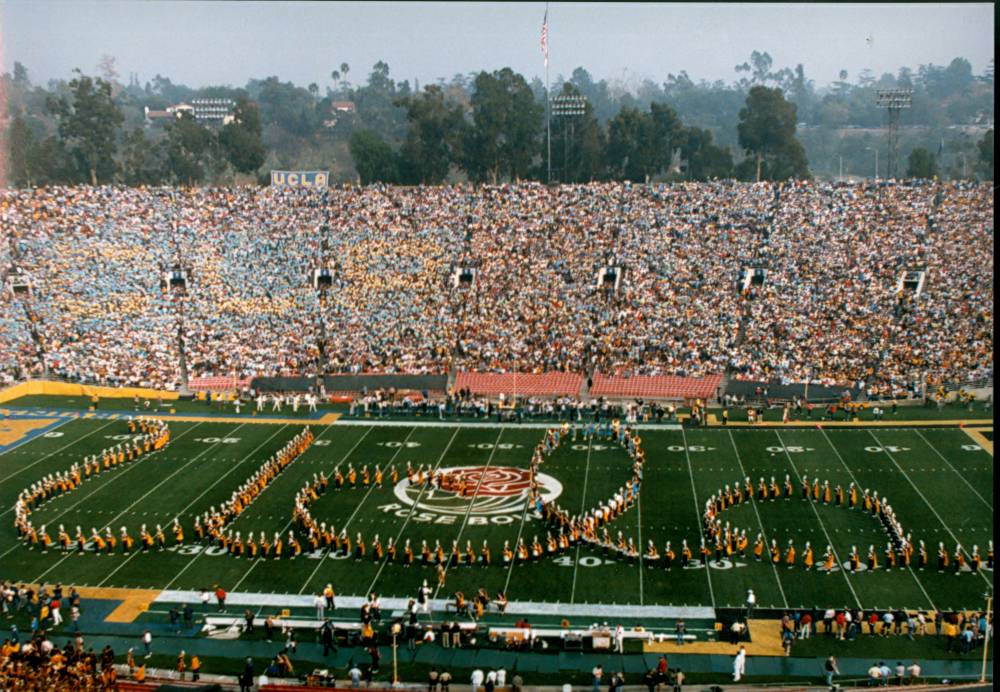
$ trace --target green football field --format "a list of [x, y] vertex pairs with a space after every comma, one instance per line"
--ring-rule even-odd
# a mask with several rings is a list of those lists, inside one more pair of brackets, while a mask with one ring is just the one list
[[[953, 554], [956, 542], [985, 556], [993, 525], [993, 456], [959, 428], [664, 428], [641, 431], [647, 456], [639, 502], [609, 526], [643, 547], [652, 539], [661, 551], [669, 539], [677, 551], [685, 538], [697, 553], [702, 508], [710, 494], [745, 477], [815, 477], [845, 486], [852, 482], [888, 498], [905, 530], [926, 543], [932, 558], [929, 570], [817, 571], [754, 562], [752, 557], [687, 569], [631, 564], [586, 547], [509, 569], [498, 563], [503, 540], [544, 538], [546, 527], [530, 513], [515, 486], [545, 428], [515, 425], [417, 425], [342, 421], [312, 428], [317, 438], [231, 526], [242, 533], [288, 533], [295, 494], [315, 473], [396, 464], [404, 481], [397, 487], [330, 490], [311, 506], [312, 516], [354, 536], [360, 532], [370, 548], [374, 536], [414, 544], [439, 540], [447, 552], [453, 540], [478, 548], [487, 539], [493, 551], [493, 567], [450, 567], [438, 598], [456, 591], [505, 590], [510, 600], [531, 603], [738, 606], [752, 587], [762, 607], [980, 608], [993, 572], [937, 573], [936, 552], [939, 541]], [[125, 555], [32, 550], [16, 541], [11, 507], [22, 488], [124, 438], [128, 431], [122, 420], [64, 418], [34, 438], [8, 446], [0, 456], [0, 579], [93, 586], [189, 590], [222, 586], [231, 592], [314, 594], [331, 582], [340, 595], [412, 596], [424, 578], [436, 587], [435, 569], [318, 553], [291, 560], [236, 559], [214, 546], [193, 543], [192, 517], [223, 501], [270, 456], [302, 428], [298, 425], [169, 421], [173, 439], [166, 449], [85, 482], [80, 489], [45, 503], [32, 515], [36, 527], [45, 524], [54, 539], [60, 523], [70, 530], [126, 526], [135, 538], [141, 524], [162, 524], [168, 535], [169, 550]], [[859, 511], [800, 500], [797, 483], [794, 499], [747, 503], [727, 510], [720, 518], [783, 547], [792, 539], [800, 556], [807, 540], [815, 548], [817, 563], [829, 543], [842, 563], [855, 544], [863, 556], [871, 543], [881, 552], [888, 538], [877, 519]], [[586, 510], [609, 498], [629, 477], [630, 459], [614, 442], [581, 439], [565, 441], [544, 463], [545, 487], [571, 512]], [[481, 467], [487, 482], [472, 501], [440, 492], [435, 495], [404, 487], [406, 462], [438, 468]], [[168, 524], [179, 516], [188, 540], [174, 547]]]

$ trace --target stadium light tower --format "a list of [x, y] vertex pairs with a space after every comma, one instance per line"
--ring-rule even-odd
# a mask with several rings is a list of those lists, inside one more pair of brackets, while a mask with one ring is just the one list
[[881, 109], [888, 110], [888, 148], [889, 152], [888, 169], [888, 178], [895, 179], [897, 172], [898, 144], [898, 133], [901, 110], [910, 108], [912, 104], [913, 89], [878, 89], [876, 93], [876, 106]]
[[568, 176], [567, 172], [568, 164], [568, 138], [566, 124], [573, 130], [575, 118], [585, 115], [587, 102], [584, 97], [575, 95], [561, 95], [552, 99], [551, 108], [552, 115], [563, 119], [564, 149], [564, 160], [563, 173], [561, 177], [561, 182], [567, 182]]
[[874, 178], [877, 182], [879, 175], [879, 150], [877, 146], [873, 147], [866, 147], [866, 151], [873, 151], [875, 155], [875, 171]]

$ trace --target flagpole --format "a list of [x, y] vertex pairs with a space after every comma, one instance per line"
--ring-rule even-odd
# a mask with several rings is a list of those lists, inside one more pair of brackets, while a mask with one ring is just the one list
[[[551, 184], [551, 139], [550, 116], [551, 105], [549, 73], [548, 42], [546, 37], [545, 55], [546, 111], [547, 156], [547, 184]], [[546, 31], [547, 33], [547, 25], [548, 3], [546, 3]]]

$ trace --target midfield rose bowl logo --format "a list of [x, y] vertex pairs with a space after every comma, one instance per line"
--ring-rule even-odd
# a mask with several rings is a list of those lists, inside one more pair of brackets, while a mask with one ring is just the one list
[[[524, 468], [470, 466], [442, 468], [438, 470], [449, 479], [449, 489], [413, 486], [405, 479], [398, 482], [394, 489], [395, 496], [406, 505], [416, 505], [417, 509], [442, 514], [464, 515], [468, 512], [473, 515], [522, 514], [530, 489], [530, 471]], [[539, 473], [537, 477], [541, 496], [548, 502], [560, 496], [563, 489], [561, 483], [551, 476]], [[458, 492], [457, 487], [466, 487], [465, 493]]]

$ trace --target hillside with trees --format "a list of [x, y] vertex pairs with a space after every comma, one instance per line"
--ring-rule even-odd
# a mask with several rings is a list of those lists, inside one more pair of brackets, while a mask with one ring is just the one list
[[[70, 80], [34, 84], [27, 67], [19, 63], [0, 78], [8, 101], [2, 133], [8, 157], [7, 185], [63, 184], [191, 185], [265, 182], [269, 169], [330, 169], [332, 182], [435, 184], [456, 181], [484, 183], [547, 179], [544, 84], [508, 69], [462, 75], [422, 86], [392, 79], [390, 66], [381, 60], [354, 84], [355, 73], [346, 61], [331, 70], [329, 83], [300, 86], [274, 76], [250, 79], [244, 87], [216, 86], [193, 89], [159, 75], [142, 84], [134, 77], [122, 84], [113, 58], [104, 57], [92, 76], [77, 69]], [[876, 107], [875, 91], [885, 88], [913, 89], [913, 107], [902, 114], [898, 169], [953, 178], [992, 178], [993, 63], [979, 76], [961, 56], [945, 66], [927, 64], [877, 76], [868, 69], [852, 76], [842, 70], [837, 81], [819, 88], [801, 64], [777, 69], [767, 52], [754, 51], [746, 62], [735, 66], [732, 81], [695, 81], [685, 71], [657, 83], [624, 84], [594, 79], [582, 66], [553, 80], [551, 95], [583, 97], [582, 114], [551, 118], [552, 181], [758, 179], [872, 177], [878, 151], [886, 174], [885, 112]], [[228, 99], [235, 104], [227, 124], [201, 122], [188, 114], [151, 120], [145, 115], [195, 99]]]

